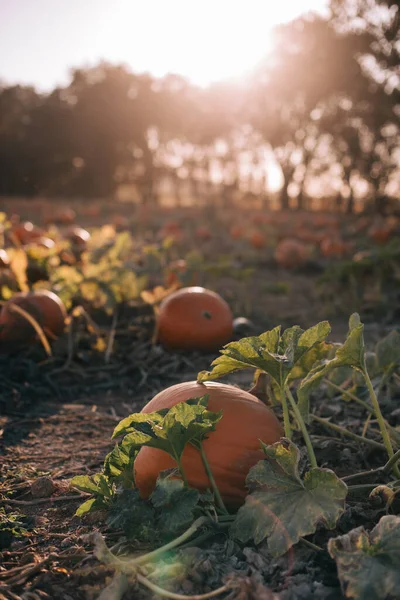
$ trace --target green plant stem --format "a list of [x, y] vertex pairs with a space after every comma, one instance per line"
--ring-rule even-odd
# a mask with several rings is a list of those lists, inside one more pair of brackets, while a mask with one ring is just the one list
[[292, 439], [292, 431], [291, 427], [290, 420], [289, 410], [286, 397], [284, 386], [280, 389], [281, 393], [281, 400], [283, 412], [284, 427], [285, 437], [290, 440]]
[[351, 493], [351, 491], [355, 491], [367, 489], [374, 489], [379, 484], [373, 483], [367, 483], [365, 484], [357, 484], [348, 486], [348, 489]]
[[173, 600], [206, 600], [217, 596], [227, 591], [231, 588], [227, 584], [217, 589], [210, 592], [204, 594], [194, 595], [189, 596], [175, 593], [164, 589], [160, 587], [152, 582], [146, 577], [138, 573], [136, 576], [138, 582], [142, 583], [146, 587], [159, 596]]
[[[393, 470], [394, 472], [395, 467], [400, 459], [400, 450], [398, 450], [389, 460], [383, 468], [384, 473], [389, 473]], [[398, 476], [396, 473], [396, 477], [398, 478]]]
[[323, 548], [313, 543], [306, 539], [301, 537], [299, 541], [303, 543], [311, 548], [316, 551], [319, 551], [317, 552], [323, 551]]
[[[388, 431], [386, 427], [384, 419], [382, 414], [377, 396], [374, 389], [368, 372], [365, 366], [362, 371], [370, 394], [372, 404], [374, 408], [374, 412], [381, 432], [382, 437], [389, 459], [390, 459], [394, 456], [394, 452]], [[400, 471], [396, 463], [393, 468], [396, 477], [400, 478]]]
[[374, 413], [374, 408], [367, 403], [359, 398], [354, 394], [342, 388], [333, 382], [325, 378], [323, 383], [325, 383], [337, 391], [346, 396], [357, 403], [365, 409], [370, 413]]
[[315, 415], [311, 415], [312, 419], [317, 422], [341, 434], [380, 450], [386, 450], [385, 446], [381, 443], [362, 436], [356, 434], [350, 431], [345, 428], [330, 422], [326, 419], [324, 419]]
[[178, 459], [175, 455], [175, 459], [178, 465], [179, 471], [180, 473], [185, 486], [188, 487], [189, 487], [188, 479], [187, 479], [182, 463], [180, 459]]
[[200, 442], [199, 448], [203, 464], [206, 472], [211, 484], [215, 497], [217, 504], [224, 514], [229, 514], [226, 508], [221, 496], [217, 485], [213, 475], [207, 458], [204, 451], [203, 444]]
[[288, 386], [286, 386], [285, 391], [289, 400], [292, 409], [296, 418], [296, 420], [302, 432], [303, 436], [307, 449], [311, 467], [315, 468], [318, 466], [314, 451], [310, 437], [307, 429], [301, 414], [299, 410], [295, 400]]
[[136, 566], [144, 564], [159, 558], [159, 556], [170, 550], [175, 548], [190, 538], [201, 527], [206, 524], [211, 522], [208, 517], [200, 517], [182, 534], [170, 542], [159, 548], [155, 550], [130, 561], [131, 566]]

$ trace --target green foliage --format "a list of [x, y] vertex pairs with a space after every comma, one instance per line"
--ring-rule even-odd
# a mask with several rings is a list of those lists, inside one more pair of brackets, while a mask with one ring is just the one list
[[393, 365], [400, 365], [400, 334], [397, 330], [393, 330], [384, 338], [377, 343], [376, 348], [376, 355], [379, 367], [384, 370], [385, 370]]
[[198, 447], [202, 440], [206, 437], [208, 433], [215, 430], [215, 426], [222, 417], [222, 411], [215, 413], [207, 410], [208, 394], [200, 398], [178, 403], [170, 409], [147, 414], [143, 413], [134, 414], [121, 421], [114, 431], [113, 438], [122, 434], [126, 434], [125, 443], [135, 448], [146, 446], [160, 449], [168, 453], [179, 463], [186, 444], [190, 443]]
[[352, 530], [348, 534], [329, 540], [328, 549], [331, 556], [337, 563], [339, 578], [346, 597], [356, 600], [386, 600], [390, 598], [399, 598], [400, 582], [400, 517], [389, 515], [381, 518], [379, 522], [371, 532], [367, 533], [363, 527]]
[[109, 526], [114, 529], [121, 529], [126, 537], [130, 540], [152, 543], [157, 542], [160, 536], [157, 531], [155, 511], [151, 504], [141, 498], [138, 490], [134, 489], [123, 490], [115, 499], [110, 506], [107, 521]]
[[194, 511], [200, 500], [200, 494], [197, 490], [185, 487], [181, 480], [159, 477], [155, 488], [149, 500], [158, 511], [157, 525], [160, 531], [174, 534], [178, 534], [192, 523], [194, 519]]
[[209, 372], [205, 371], [199, 373], [198, 378], [200, 382], [219, 378], [235, 371], [247, 368], [261, 369], [270, 375], [282, 390], [290, 377], [292, 371], [300, 361], [306, 361], [308, 353], [325, 341], [330, 332], [330, 326], [328, 322], [324, 321], [305, 331], [297, 326], [288, 329], [281, 333], [281, 328], [277, 327], [258, 336], [249, 337], [226, 345], [221, 351], [221, 356], [214, 360], [212, 364], [213, 369]]
[[115, 495], [115, 488], [111, 480], [103, 474], [97, 474], [92, 476], [88, 476], [84, 475], [80, 476], [76, 476], [71, 480], [70, 485], [78, 490], [92, 494], [94, 498], [89, 499], [82, 504], [76, 511], [76, 516], [82, 516], [87, 513], [96, 510], [102, 510], [107, 509], [110, 505], [111, 501]]
[[314, 533], [319, 524], [324, 524], [328, 529], [333, 529], [344, 508], [344, 501], [347, 494], [347, 486], [329, 469], [311, 468], [301, 480], [298, 469], [300, 454], [298, 448], [290, 441], [285, 440], [270, 446], [263, 445], [266, 458], [250, 469], [246, 482], [249, 492], [244, 506], [240, 508], [232, 528], [232, 536], [245, 543], [252, 539], [257, 545], [268, 537], [268, 548], [274, 556], [282, 555], [303, 536]]
[[339, 367], [348, 366], [361, 371], [365, 366], [365, 351], [363, 333], [364, 326], [360, 321], [359, 317], [356, 313], [350, 317], [349, 324], [349, 332], [343, 345], [336, 349], [335, 357], [328, 361], [324, 361], [319, 363], [311, 369], [306, 377], [301, 382], [297, 390], [299, 401], [299, 407], [303, 414], [308, 414], [309, 408], [309, 398], [310, 394], [320, 383], [323, 378], [330, 374], [331, 371]]
[[23, 538], [28, 534], [28, 530], [32, 528], [32, 518], [22, 514], [11, 512], [6, 512], [5, 508], [1, 507], [0, 510], [0, 550], [3, 549], [8, 548], [13, 541]]

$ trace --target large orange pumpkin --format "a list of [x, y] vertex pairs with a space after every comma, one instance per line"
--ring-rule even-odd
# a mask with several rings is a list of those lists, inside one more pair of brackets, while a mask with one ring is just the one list
[[47, 334], [54, 338], [59, 337], [63, 333], [65, 325], [65, 320], [67, 316], [65, 306], [59, 297], [51, 291], [43, 290], [38, 290], [34, 292], [17, 293], [3, 305], [0, 314], [0, 339], [2, 343], [18, 344], [32, 342], [36, 336], [36, 332], [28, 321], [23, 316], [12, 310], [11, 305], [17, 305], [31, 315], [39, 324]]
[[294, 239], [283, 239], [278, 245], [275, 250], [274, 257], [277, 263], [284, 268], [294, 268], [304, 263], [307, 259], [308, 254], [307, 247], [302, 243]]
[[158, 341], [167, 348], [184, 350], [195, 349], [205, 351], [215, 351], [231, 340], [233, 329], [233, 317], [230, 307], [221, 296], [214, 292], [198, 286], [183, 288], [169, 295], [160, 305], [158, 317]]
[[[241, 505], [246, 495], [245, 479], [250, 468], [265, 457], [260, 447], [260, 440], [267, 444], [276, 443], [282, 435], [281, 425], [273, 412], [259, 399], [247, 392], [229, 385], [213, 382], [202, 384], [192, 381], [175, 385], [164, 390], [158, 394], [142, 409], [141, 413], [150, 413], [165, 408], [170, 408], [180, 402], [209, 394], [208, 409], [215, 412], [223, 410], [223, 417], [203, 443], [204, 451], [223, 500], [229, 505]], [[147, 498], [153, 490], [160, 471], [177, 467], [176, 461], [164, 451], [148, 447], [143, 447], [136, 458], [134, 465], [136, 484], [142, 497]], [[199, 451], [191, 445], [187, 445], [183, 454], [182, 463], [189, 485], [203, 491], [211, 486], [204, 468]]]

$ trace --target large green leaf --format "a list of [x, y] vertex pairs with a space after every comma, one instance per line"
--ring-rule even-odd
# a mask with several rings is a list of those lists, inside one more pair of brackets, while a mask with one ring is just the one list
[[386, 368], [391, 365], [400, 364], [400, 334], [397, 330], [392, 330], [386, 337], [379, 341], [376, 347], [376, 352], [378, 363], [381, 368]]
[[303, 380], [297, 390], [300, 411], [303, 415], [307, 415], [309, 411], [309, 397], [312, 391], [320, 384], [321, 380], [329, 374], [332, 370], [342, 366], [349, 366], [355, 369], [360, 370], [364, 368], [364, 362], [365, 350], [363, 334], [364, 325], [360, 323], [358, 314], [354, 313], [350, 318], [349, 323], [349, 332], [343, 345], [337, 349], [334, 358], [319, 364], [315, 366]]
[[197, 490], [185, 487], [181, 480], [159, 477], [155, 488], [150, 498], [152, 505], [161, 512], [158, 517], [158, 527], [165, 532], [176, 534], [183, 530], [193, 522], [194, 518], [193, 512], [199, 502], [200, 494]]
[[400, 598], [400, 516], [388, 515], [382, 517], [374, 529], [368, 534], [363, 527], [352, 530], [348, 534], [329, 540], [328, 549], [331, 556], [336, 560], [339, 578], [346, 597], [358, 600], [394, 600]]
[[342, 512], [348, 487], [329, 469], [313, 468], [306, 473], [303, 480], [299, 477], [298, 466], [300, 455], [298, 448], [287, 439], [269, 446], [263, 445], [266, 458], [255, 465], [249, 472], [246, 482], [250, 492], [244, 506], [240, 508], [232, 528], [234, 537], [245, 543], [252, 539], [257, 545], [267, 537], [269, 551], [275, 556], [282, 555], [303, 536], [313, 533], [321, 522], [328, 528], [333, 528]]
[[106, 456], [104, 463], [104, 474], [111, 480], [113, 480], [122, 484], [124, 488], [130, 488], [134, 486], [133, 467], [134, 461], [139, 449], [129, 444], [129, 436], [126, 436], [120, 443], [116, 445], [112, 451]]
[[247, 368], [253, 368], [262, 370], [269, 374], [281, 388], [285, 385], [292, 371], [300, 360], [304, 360], [306, 355], [316, 346], [324, 342], [330, 331], [330, 324], [325, 321], [305, 331], [297, 326], [287, 329], [281, 334], [281, 328], [277, 327], [258, 336], [244, 338], [238, 342], [233, 342], [225, 346], [221, 351], [221, 355], [212, 364], [213, 369], [209, 372], [205, 371], [198, 374], [198, 381], [217, 379], [234, 371]]
[[122, 529], [129, 540], [152, 542], [157, 540], [159, 536], [157, 531], [155, 511], [151, 504], [140, 497], [138, 490], [124, 490], [111, 505], [108, 516], [108, 525], [114, 529]]
[[114, 430], [113, 437], [123, 433], [127, 433], [124, 439], [125, 448], [139, 449], [142, 445], [160, 449], [166, 452], [179, 462], [186, 444], [191, 443], [198, 446], [208, 433], [215, 430], [216, 425], [222, 417], [222, 410], [217, 413], [207, 410], [208, 395], [179, 403], [167, 410], [147, 414], [139, 413], [131, 415], [122, 421]]

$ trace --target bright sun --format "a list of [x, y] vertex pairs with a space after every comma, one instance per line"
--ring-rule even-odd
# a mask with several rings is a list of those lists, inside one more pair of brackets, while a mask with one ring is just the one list
[[[117, 0], [112, 6], [112, 13], [107, 13], [108, 35], [110, 31], [110, 18], [114, 25], [115, 36], [103, 38], [104, 56], [116, 55], [135, 70], [147, 70], [156, 75], [161, 76], [169, 72], [180, 73], [196, 83], [204, 85], [216, 80], [239, 77], [247, 72], [265, 56], [272, 52], [272, 30], [275, 25], [287, 21], [308, 10], [318, 10], [324, 7], [325, 0], [288, 0], [281, 2], [269, 0], [151, 0], [144, 2], [135, 0]], [[109, 12], [111, 5], [107, 3]]]

